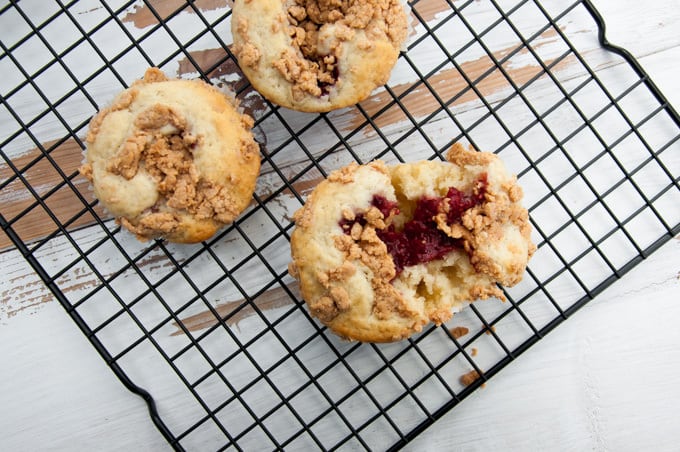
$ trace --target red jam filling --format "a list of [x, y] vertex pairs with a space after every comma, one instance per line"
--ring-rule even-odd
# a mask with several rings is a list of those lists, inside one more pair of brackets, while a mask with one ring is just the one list
[[[461, 240], [450, 237], [437, 228], [435, 218], [440, 212], [447, 211], [447, 223], [451, 225], [459, 222], [463, 214], [468, 210], [484, 202], [488, 182], [486, 173], [479, 175], [474, 192], [467, 194], [451, 186], [445, 197], [423, 197], [417, 200], [413, 218], [406, 222], [401, 230], [396, 230], [395, 226], [391, 225], [385, 229], [376, 231], [377, 235], [386, 245], [388, 251], [393, 259], [397, 276], [405, 267], [428, 262], [442, 258], [452, 250], [462, 248]], [[373, 196], [372, 205], [380, 210], [386, 219], [393, 212], [397, 212], [396, 203], [391, 202], [381, 196]], [[366, 222], [362, 214], [357, 214], [355, 220], [342, 220], [340, 224], [345, 233], [349, 233], [353, 224], [358, 222], [363, 226]], [[448, 202], [448, 208], [441, 205]]]
[[[396, 202], [389, 201], [388, 199], [380, 195], [374, 195], [371, 202], [371, 205], [379, 210], [385, 219], [389, 217], [392, 214], [398, 214], [399, 212]], [[339, 223], [340, 226], [346, 234], [350, 233], [353, 225], [358, 222], [362, 227], [366, 225], [367, 221], [362, 213], [356, 214], [354, 221], [352, 220], [342, 219]]]
[[321, 90], [321, 97], [329, 94], [332, 88], [336, 84], [339, 77], [339, 71], [337, 63], [330, 74], [333, 81], [333, 83], [318, 81], [317, 84]]

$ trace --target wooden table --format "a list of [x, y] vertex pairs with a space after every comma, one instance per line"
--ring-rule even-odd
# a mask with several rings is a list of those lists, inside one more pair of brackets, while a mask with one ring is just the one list
[[[674, 238], [492, 379], [489, 383], [421, 434], [407, 449], [418, 450], [678, 450], [680, 439], [677, 416], [680, 399], [680, 330], [677, 326], [680, 310], [680, 237]], [[148, 417], [145, 403], [123, 387], [71, 320], [14, 249], [5, 249], [0, 255], [3, 269], [0, 290], [0, 450], [165, 450], [168, 446]], [[680, 106], [680, 10], [676, 0], [659, 0], [643, 4], [629, 0], [599, 0], [595, 2], [607, 21], [610, 41], [630, 49], [675, 106]]]

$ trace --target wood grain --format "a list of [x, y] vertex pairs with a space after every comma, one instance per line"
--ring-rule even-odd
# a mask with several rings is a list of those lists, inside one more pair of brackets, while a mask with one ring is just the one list
[[[219, 304], [215, 306], [215, 310], [220, 319], [224, 319], [225, 323], [231, 327], [235, 327], [243, 320], [248, 317], [256, 314], [255, 308], [244, 299], [239, 299]], [[293, 300], [289, 296], [287, 291], [281, 288], [277, 288], [266, 291], [252, 302], [259, 310], [264, 311], [276, 309], [293, 304]], [[211, 311], [207, 309], [199, 313], [182, 318], [182, 326], [189, 331], [198, 332], [216, 325], [219, 321]], [[175, 336], [184, 334], [184, 330], [175, 322], [173, 324], [177, 330], [171, 335]], [[296, 291], [298, 286], [297, 283], [293, 283], [289, 286], [289, 290]]]
[[[449, 107], [461, 106], [478, 100], [480, 96], [487, 98], [493, 98], [495, 94], [512, 90], [511, 82], [520, 87], [534, 78], [539, 78], [545, 74], [544, 70], [539, 66], [528, 64], [523, 66], [508, 68], [505, 74], [496, 68], [496, 64], [490, 56], [486, 55], [474, 60], [461, 63], [458, 68], [447, 68], [425, 79], [423, 83], [417, 82], [414, 90], [412, 84], [400, 84], [390, 87], [391, 93], [382, 90], [360, 103], [369, 116], [374, 118], [375, 125], [382, 128], [404, 121], [404, 109], [415, 118], [427, 116], [439, 110], [442, 106], [437, 99], [438, 98]], [[554, 72], [558, 73], [566, 69], [575, 62], [573, 57], [567, 57], [554, 66]], [[511, 46], [493, 53], [494, 60], [498, 61], [511, 52], [515, 51], [517, 47]], [[396, 96], [404, 107], [392, 108], [376, 117], [377, 113], [394, 100]], [[355, 114], [350, 121], [351, 128], [359, 127], [366, 119], [363, 115]], [[545, 32], [537, 47], [553, 38], [557, 32], [550, 30]], [[472, 81], [476, 81], [475, 86], [476, 91], [472, 89], [465, 77]], [[551, 67], [554, 63], [555, 59], [547, 59], [544, 64]], [[518, 52], [519, 56], [529, 54], [525, 47]], [[406, 90], [412, 90], [405, 96]]]
[[[87, 206], [80, 200], [81, 195], [87, 204], [94, 200], [88, 181], [79, 176], [74, 176], [83, 159], [82, 149], [76, 140], [70, 138], [57, 146], [55, 141], [43, 143], [42, 149], [51, 149], [48, 160], [43, 151], [37, 148], [32, 149], [12, 161], [20, 173], [21, 178], [4, 162], [0, 164], [0, 180], [5, 181], [12, 180], [0, 193], [0, 201], [3, 215], [24, 243], [29, 243], [58, 229], [60, 225], [68, 223], [67, 231], [94, 223], [95, 219], [88, 213], [83, 211]], [[0, 237], [0, 250], [12, 246], [7, 236]], [[106, 218], [102, 208], [98, 206], [94, 209], [100, 217]], [[72, 183], [77, 193], [67, 183]]]
[[[151, 0], [142, 6], [136, 7], [133, 11], [126, 14], [123, 18], [123, 22], [131, 22], [136, 27], [141, 29], [158, 23], [157, 15], [162, 21], [186, 4], [186, 0]], [[207, 11], [225, 8], [228, 4], [228, 0], [198, 0], [193, 4], [200, 10]], [[191, 13], [194, 11], [192, 7], [185, 6], [184, 11]]]

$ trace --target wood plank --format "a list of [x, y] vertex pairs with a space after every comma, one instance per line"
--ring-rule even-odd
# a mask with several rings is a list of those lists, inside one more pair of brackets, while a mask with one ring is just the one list
[[[87, 203], [93, 202], [94, 197], [87, 181], [81, 177], [73, 177], [83, 159], [82, 149], [75, 139], [68, 139], [55, 147], [56, 141], [43, 143], [42, 149], [51, 150], [48, 154], [54, 163], [48, 160], [42, 150], [35, 148], [14, 159], [12, 163], [20, 171], [21, 179], [7, 164], [0, 164], [0, 181], [12, 180], [0, 193], [0, 202], [3, 216], [12, 226], [23, 242], [27, 243], [51, 233], [58, 229], [58, 225], [44, 207], [39, 204], [39, 199], [44, 197], [43, 202], [59, 224], [70, 223], [69, 231], [92, 223], [96, 220], [88, 213], [82, 213], [85, 206], [78, 196], [79, 193]], [[0, 250], [12, 245], [4, 234], [0, 239]], [[66, 179], [55, 169], [55, 164], [68, 179], [78, 192], [74, 192], [66, 183]], [[95, 210], [101, 218], [107, 217], [100, 206], [96, 206]]]
[[[678, 315], [678, 240], [674, 240], [655, 253], [572, 319], [499, 374], [487, 385], [418, 437], [406, 450], [506, 449], [645, 450], [651, 443], [658, 449], [673, 450], [678, 442], [674, 409], [678, 404], [678, 330], [673, 324]], [[0, 254], [4, 276], [0, 290], [0, 354], [13, 364], [0, 367], [5, 433], [0, 439], [0, 448], [8, 450], [38, 449], [48, 444], [57, 449], [71, 449], [76, 437], [80, 448], [92, 450], [146, 449], [163, 450], [167, 445], [150, 421], [142, 400], [126, 391], [57, 303], [51, 303], [49, 294], [15, 249]], [[642, 60], [643, 65], [666, 75], [652, 79], [664, 84], [675, 97], [677, 52], [658, 52], [664, 45], [677, 48], [677, 27], [672, 26], [680, 17], [669, 0], [649, 3], [597, 0], [597, 4], [607, 4], [615, 16], [625, 18], [624, 38], [614, 40], [654, 56]], [[157, 400], [163, 416], [175, 421], [194, 413], [195, 403], [175, 396], [167, 385], [167, 365], [141, 361], [134, 364], [148, 371], [139, 380], [164, 396]], [[74, 258], [74, 250], [60, 249], [56, 246], [42, 257], [47, 261]], [[337, 423], [317, 423], [313, 432], [324, 439], [338, 432]], [[297, 397], [290, 403], [303, 414], [313, 410], [317, 399]], [[366, 411], [366, 406], [347, 403], [339, 407], [353, 419]], [[329, 391], [342, 390], [343, 378], [316, 382]], [[158, 264], [142, 267], [145, 274], [155, 279], [162, 270]], [[224, 398], [224, 388], [203, 395], [210, 402]], [[214, 444], [197, 440], [189, 443], [198, 450], [215, 449]], [[420, 409], [404, 410], [399, 405], [389, 412], [396, 419], [405, 411], [411, 416]], [[413, 378], [410, 367], [396, 369], [400, 378]], [[223, 368], [242, 379], [237, 363]], [[289, 426], [273, 425], [270, 418], [266, 424], [275, 434]], [[90, 279], [81, 273], [72, 280], [73, 287]], [[355, 372], [363, 372], [364, 362], [348, 362]], [[426, 403], [431, 402], [419, 386], [414, 395]], [[199, 372], [204, 361], [186, 367], [185, 372]], [[256, 326], [244, 318], [231, 328]], [[370, 391], [381, 397], [391, 382], [382, 387]], [[175, 327], [159, 332], [159, 338], [177, 331]], [[285, 395], [288, 387], [285, 378], [280, 385]], [[262, 403], [256, 393], [248, 402]], [[486, 358], [484, 349], [474, 360]], [[180, 341], [184, 335], [175, 335], [172, 339]], [[305, 363], [318, 362], [306, 356]], [[232, 410], [232, 404], [220, 413]]]
[[[157, 16], [163, 21], [170, 15], [186, 4], [186, 0], [151, 0], [143, 4], [135, 6], [133, 10], [124, 15], [122, 21], [132, 23], [136, 27], [141, 29], [159, 23]], [[193, 5], [198, 9], [202, 11], [210, 11], [224, 9], [229, 4], [228, 0], [197, 0]], [[183, 11], [190, 13], [194, 12], [193, 8], [186, 6]]]

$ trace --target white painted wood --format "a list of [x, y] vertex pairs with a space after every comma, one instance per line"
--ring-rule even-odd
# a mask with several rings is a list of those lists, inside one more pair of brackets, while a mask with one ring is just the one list
[[[674, 422], [680, 395], [680, 345], [675, 321], [680, 315], [680, 253], [680, 240], [671, 241], [502, 372], [489, 383], [420, 436], [408, 450], [641, 450], [653, 445], [656, 450], [675, 450], [680, 437]], [[164, 450], [168, 447], [148, 418], [144, 403], [125, 389], [15, 251], [0, 254], [3, 271], [0, 288], [0, 450]], [[673, 0], [659, 1], [649, 5], [630, 1], [600, 0], [596, 2], [609, 22], [610, 41], [632, 49], [675, 105], [680, 105], [680, 84], [676, 76], [680, 59], [680, 37], [677, 33], [680, 15]], [[94, 284], [87, 271], [75, 269], [64, 284], [77, 294]], [[67, 243], [56, 241], [44, 253], [55, 260], [55, 268], [73, 256]], [[181, 422], [193, 409], [180, 400], [176, 410], [166, 409], [171, 422]], [[141, 266], [152, 276], [164, 274], [151, 258]], [[460, 106], [461, 119], [474, 118], [474, 105]], [[292, 198], [284, 200], [280, 215], [288, 215], [297, 202]], [[371, 146], [373, 137], [362, 137], [355, 143], [358, 151]], [[165, 399], [172, 399], [174, 388], [168, 384], [160, 389]], [[97, 239], [84, 231], [77, 240], [85, 245]], [[597, 54], [603, 70], [612, 63], [610, 56]], [[159, 375], [139, 373], [140, 382], [147, 382]], [[181, 338], [168, 335], [166, 345], [181, 344]], [[115, 91], [108, 85], [100, 86], [102, 98]], [[61, 135], [48, 127], [44, 131], [44, 139]], [[116, 270], [114, 258], [109, 267], [100, 268], [105, 274]], [[123, 239], [125, 247], [139, 247], [133, 240]], [[130, 290], [135, 290], [134, 275], [129, 275]], [[396, 134], [405, 126], [395, 124], [392, 132]], [[239, 333], [247, 334], [247, 325], [239, 325]], [[484, 1], [479, 4], [481, 21], [484, 15]], [[565, 70], [566, 79], [579, 75]], [[197, 450], [210, 445], [196, 442]], [[509, 156], [509, 165], [521, 165]], [[129, 325], [117, 330], [133, 332]], [[678, 155], [671, 160], [677, 169]], [[257, 278], [248, 283], [257, 288]], [[248, 375], [236, 373], [235, 380]], [[285, 266], [285, 259], [273, 264]], [[267, 178], [260, 185], [267, 187]]]

